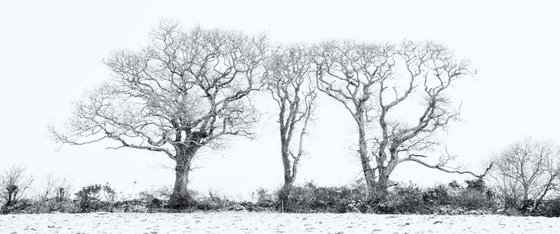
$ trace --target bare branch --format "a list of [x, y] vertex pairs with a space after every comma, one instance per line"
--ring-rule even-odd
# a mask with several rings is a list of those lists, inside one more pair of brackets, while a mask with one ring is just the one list
[[[435, 169], [449, 173], [464, 174], [469, 174], [475, 177], [480, 178], [484, 178], [487, 174], [492, 168], [494, 164], [490, 164], [485, 170], [482, 174], [475, 174], [474, 172], [466, 170], [461, 170], [450, 168], [448, 168], [441, 164], [432, 165], [421, 160], [417, 158], [412, 157], [408, 157], [408, 158], [401, 159], [400, 163], [401, 162], [404, 162], [409, 161], [418, 163], [426, 167], [430, 168]], [[426, 157], [428, 156], [420, 155], [412, 155], [417, 157], [421, 156], [422, 157]]]

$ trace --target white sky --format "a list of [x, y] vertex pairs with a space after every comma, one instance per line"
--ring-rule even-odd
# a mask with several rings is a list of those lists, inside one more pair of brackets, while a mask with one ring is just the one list
[[[26, 166], [39, 179], [50, 173], [71, 179], [76, 189], [88, 183], [110, 183], [121, 191], [134, 192], [154, 186], [171, 185], [174, 179], [173, 171], [163, 168], [174, 165], [165, 155], [135, 150], [105, 150], [106, 143], [79, 147], [65, 146], [57, 151], [58, 146], [48, 137], [46, 127], [48, 123], [62, 124], [70, 115], [72, 103], [80, 99], [86, 90], [111, 77], [108, 70], [101, 62], [113, 49], [135, 49], [146, 44], [150, 30], [163, 18], [177, 19], [185, 28], [197, 25], [204, 27], [240, 30], [251, 33], [267, 32], [273, 42], [313, 42], [325, 39], [345, 38], [374, 41], [433, 40], [446, 45], [462, 57], [470, 59], [478, 71], [476, 78], [460, 84], [453, 96], [463, 101], [461, 122], [453, 124], [444, 143], [453, 154], [459, 155], [458, 162], [466, 168], [481, 170], [481, 163], [510, 143], [525, 136], [548, 139], [560, 144], [560, 113], [557, 109], [560, 55], [559, 4], [553, 1], [378, 1], [146, 1], [1, 1], [0, 9], [0, 170], [14, 164]], [[203, 152], [198, 161], [199, 169], [192, 174], [192, 188], [205, 193], [210, 189], [232, 196], [245, 196], [259, 187], [276, 188], [282, 184], [282, 169], [273, 117], [263, 117], [268, 126], [254, 129], [261, 137], [253, 142], [244, 140], [230, 142], [231, 148], [220, 152]], [[338, 185], [350, 183], [361, 174], [352, 147], [355, 141], [354, 125], [348, 114], [335, 103], [322, 101], [309, 142], [308, 156], [302, 163], [298, 182], [313, 180], [322, 185]], [[429, 185], [439, 182], [447, 182], [456, 177], [420, 168], [414, 164], [401, 164], [396, 170], [393, 179]]]

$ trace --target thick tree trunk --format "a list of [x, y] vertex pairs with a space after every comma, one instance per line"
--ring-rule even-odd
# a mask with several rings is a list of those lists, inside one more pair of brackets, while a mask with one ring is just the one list
[[178, 153], [178, 155], [175, 170], [176, 177], [174, 187], [168, 203], [169, 207], [176, 209], [186, 208], [194, 205], [194, 201], [188, 192], [188, 186], [189, 178], [188, 180], [189, 173], [191, 169], [191, 162], [194, 155], [195, 150], [186, 150], [182, 153]]
[[379, 178], [375, 188], [377, 193], [381, 196], [384, 197], [384, 195], [386, 195], [388, 188], [388, 183], [389, 173], [384, 168], [380, 168], [379, 173]]

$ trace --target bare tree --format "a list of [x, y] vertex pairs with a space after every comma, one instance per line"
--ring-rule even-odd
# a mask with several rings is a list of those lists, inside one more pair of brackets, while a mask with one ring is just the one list
[[493, 161], [495, 165], [494, 169], [490, 171], [489, 176], [490, 181], [496, 186], [506, 208], [517, 208], [521, 201], [534, 201], [537, 207], [550, 192], [558, 189], [558, 180], [560, 176], [560, 148], [547, 141], [537, 141], [530, 138], [525, 139], [511, 144], [498, 154]]
[[284, 185], [279, 195], [279, 199], [283, 204], [285, 208], [288, 204], [290, 191], [297, 175], [299, 162], [304, 153], [304, 139], [311, 116], [316, 96], [315, 88], [312, 83], [314, 73], [312, 59], [309, 48], [303, 45], [295, 45], [286, 47], [279, 47], [272, 51], [266, 65], [266, 70], [264, 78], [265, 87], [269, 92], [276, 103], [278, 110], [278, 118], [281, 148], [281, 155], [284, 172]]
[[43, 185], [38, 194], [41, 201], [45, 201], [53, 198], [57, 201], [61, 201], [69, 196], [70, 184], [66, 178], [58, 178], [51, 174], [49, 174], [46, 178]]
[[66, 179], [61, 179], [63, 180], [58, 180], [54, 188], [54, 196], [55, 200], [59, 202], [64, 201], [64, 200], [69, 198], [71, 192], [72, 186], [68, 180]]
[[22, 198], [31, 185], [33, 181], [33, 177], [27, 174], [25, 168], [17, 166], [12, 166], [3, 172], [0, 176], [0, 198], [5, 200], [5, 206], [9, 206], [13, 204], [16, 204], [18, 200]]
[[[451, 173], [466, 173], [476, 176], [481, 176], [468, 171], [461, 171], [445, 166], [451, 157], [447, 154], [441, 157], [439, 163], [433, 164], [426, 160], [426, 152], [430, 152], [438, 143], [436, 137], [437, 132], [445, 129], [453, 120], [457, 119], [459, 112], [452, 107], [447, 91], [455, 81], [465, 78], [470, 74], [468, 62], [457, 61], [451, 52], [443, 46], [431, 42], [421, 43], [404, 42], [400, 45], [332, 41], [321, 44], [315, 49], [319, 90], [343, 105], [353, 117], [358, 130], [358, 153], [366, 182], [371, 192], [378, 191], [382, 195], [387, 191], [389, 177], [397, 165], [404, 162], [415, 162], [427, 167], [437, 169]], [[416, 117], [402, 116], [403, 110], [416, 111]]]
[[51, 174], [47, 176], [43, 186], [42, 187], [40, 192], [39, 190], [39, 200], [44, 201], [48, 200], [48, 199], [56, 190], [56, 185], [55, 185], [57, 180], [58, 179], [54, 178], [52, 174]]
[[116, 51], [104, 62], [114, 73], [116, 79], [103, 85], [91, 92], [87, 98], [78, 104], [66, 132], [60, 132], [51, 127], [51, 131], [59, 142], [75, 145], [82, 145], [110, 139], [120, 144], [112, 149], [129, 148], [160, 152], [176, 162], [175, 170], [176, 178], [169, 204], [172, 208], [190, 205], [192, 200], [187, 191], [188, 178], [194, 156], [201, 147], [214, 147], [228, 136], [251, 136], [250, 126], [257, 121], [258, 116], [248, 101], [248, 95], [255, 89], [254, 80], [260, 71], [266, 47], [266, 40], [264, 36], [253, 37], [237, 32], [217, 30], [205, 30], [198, 27], [187, 31], [180, 29], [178, 24], [163, 22], [151, 35], [152, 43], [145, 48], [136, 52], [125, 50]]

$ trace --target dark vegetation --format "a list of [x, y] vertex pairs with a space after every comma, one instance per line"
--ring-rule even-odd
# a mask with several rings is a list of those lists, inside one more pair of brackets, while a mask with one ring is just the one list
[[203, 195], [190, 190], [190, 194], [195, 201], [195, 205], [187, 209], [178, 210], [170, 208], [167, 202], [173, 190], [169, 187], [164, 187], [156, 190], [140, 192], [135, 198], [124, 198], [117, 196], [117, 192], [108, 184], [96, 184], [83, 187], [70, 198], [70, 196], [62, 196], [58, 193], [46, 199], [34, 199], [22, 198], [15, 203], [7, 205], [5, 199], [1, 208], [2, 214], [13, 213], [74, 213], [97, 212], [182, 212], [205, 211], [246, 211], [250, 212], [269, 211], [301, 213], [317, 213], [321, 212], [340, 213], [356, 212], [363, 213], [390, 214], [438, 214], [442, 215], [483, 214], [497, 214], [560, 217], [560, 197], [551, 197], [538, 204], [531, 200], [522, 201], [516, 208], [506, 208], [506, 202], [480, 179], [460, 183], [456, 181], [427, 188], [422, 188], [412, 183], [392, 185], [385, 196], [367, 195], [362, 180], [348, 186], [332, 187], [321, 187], [311, 182], [300, 185], [293, 185], [287, 205], [279, 198], [280, 190], [274, 192], [260, 188], [252, 194], [252, 201], [237, 201], [213, 192]]

